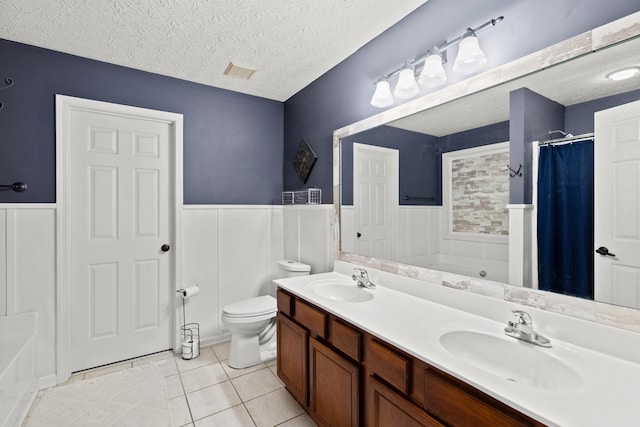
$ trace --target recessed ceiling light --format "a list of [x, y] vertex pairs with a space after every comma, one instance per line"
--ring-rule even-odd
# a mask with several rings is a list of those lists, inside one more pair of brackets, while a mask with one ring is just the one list
[[239, 66], [230, 62], [225, 70], [223, 74], [226, 75], [247, 80], [254, 74], [256, 70], [251, 68]]
[[640, 73], [640, 67], [630, 67], [618, 70], [610, 73], [606, 75], [607, 78], [614, 81], [618, 81], [628, 79]]

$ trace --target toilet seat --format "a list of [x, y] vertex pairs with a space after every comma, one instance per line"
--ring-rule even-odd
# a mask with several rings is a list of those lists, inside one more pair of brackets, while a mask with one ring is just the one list
[[223, 315], [229, 318], [236, 318], [259, 317], [277, 313], [277, 300], [271, 296], [267, 295], [243, 300], [227, 305], [223, 308]]

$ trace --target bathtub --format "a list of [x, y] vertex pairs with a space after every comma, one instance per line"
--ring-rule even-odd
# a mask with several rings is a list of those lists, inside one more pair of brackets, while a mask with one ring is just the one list
[[0, 317], [0, 426], [7, 427], [21, 425], [25, 418], [38, 390], [38, 385], [34, 374], [35, 354], [35, 340], [37, 313], [31, 312]]
[[475, 278], [507, 283], [508, 281], [508, 270], [494, 267], [485, 267], [469, 265], [470, 264], [437, 263], [439, 264], [430, 264], [426, 266], [426, 268], [453, 273]]

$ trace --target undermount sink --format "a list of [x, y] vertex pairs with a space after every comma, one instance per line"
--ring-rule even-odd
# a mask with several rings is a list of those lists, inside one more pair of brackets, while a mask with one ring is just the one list
[[583, 386], [582, 377], [569, 365], [552, 353], [551, 349], [541, 347], [506, 336], [477, 330], [452, 330], [441, 334], [439, 341], [443, 348], [452, 355], [486, 372], [519, 384], [539, 389], [570, 392], [580, 390]]
[[308, 285], [314, 294], [322, 298], [323, 298], [335, 301], [350, 302], [364, 302], [375, 298], [372, 292], [358, 286], [354, 281], [337, 279], [324, 279], [313, 281]]

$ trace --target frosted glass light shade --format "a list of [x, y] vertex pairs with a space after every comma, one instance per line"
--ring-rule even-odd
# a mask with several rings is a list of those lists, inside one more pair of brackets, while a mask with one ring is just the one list
[[437, 54], [431, 54], [426, 58], [424, 67], [419, 77], [418, 81], [420, 85], [426, 88], [434, 88], [443, 85], [447, 79], [445, 71], [443, 67], [441, 55]]
[[477, 37], [474, 35], [470, 35], [462, 39], [459, 45], [459, 51], [453, 66], [454, 72], [461, 74], [471, 74], [483, 68], [486, 64], [487, 60], [479, 45]]
[[401, 99], [408, 99], [413, 97], [419, 93], [419, 88], [415, 78], [414, 71], [412, 68], [405, 68], [400, 72], [398, 80], [394, 92], [394, 96]]
[[383, 108], [392, 105], [394, 101], [388, 81], [384, 80], [380, 80], [376, 85], [376, 89], [371, 100], [371, 105], [378, 108]]

